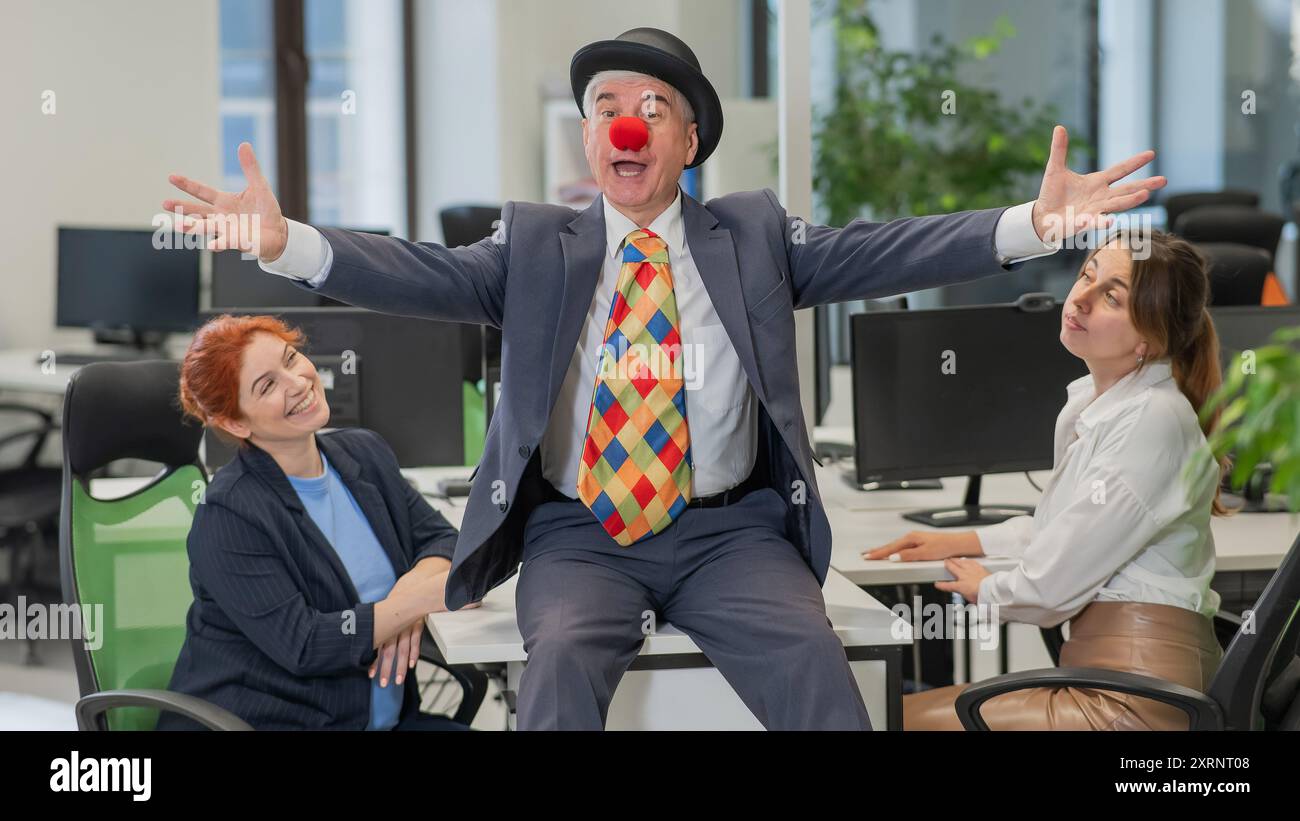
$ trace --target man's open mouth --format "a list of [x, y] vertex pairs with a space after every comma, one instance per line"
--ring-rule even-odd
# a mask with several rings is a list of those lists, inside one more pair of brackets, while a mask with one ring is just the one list
[[640, 175], [645, 169], [647, 165], [631, 161], [620, 161], [614, 163], [614, 167], [617, 174], [621, 177], [634, 177]]

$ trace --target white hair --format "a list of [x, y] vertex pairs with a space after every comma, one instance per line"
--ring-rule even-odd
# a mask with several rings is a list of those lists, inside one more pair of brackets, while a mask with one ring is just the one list
[[695, 114], [689, 101], [678, 89], [671, 84], [646, 74], [629, 70], [605, 70], [597, 73], [591, 77], [586, 86], [583, 98], [583, 115], [589, 118], [593, 105], [598, 86], [602, 83], [610, 81], [639, 78], [644, 79], [653, 79], [663, 83], [668, 87], [672, 99], [670, 104], [683, 113], [683, 121], [687, 126], [695, 121]]

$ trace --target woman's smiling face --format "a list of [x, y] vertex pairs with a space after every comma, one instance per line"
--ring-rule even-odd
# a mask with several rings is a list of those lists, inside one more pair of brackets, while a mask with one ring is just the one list
[[328, 422], [330, 412], [318, 373], [309, 359], [283, 340], [269, 333], [255, 333], [244, 351], [239, 378], [239, 405], [241, 418], [237, 420], [222, 420], [219, 424], [235, 436], [250, 439], [255, 442], [296, 440], [313, 434]]
[[1131, 279], [1130, 251], [1111, 244], [1099, 250], [1084, 265], [1063, 305], [1060, 336], [1061, 343], [1073, 354], [1091, 363], [1136, 365], [1138, 356], [1146, 356], [1148, 346], [1134, 325], [1129, 310]]

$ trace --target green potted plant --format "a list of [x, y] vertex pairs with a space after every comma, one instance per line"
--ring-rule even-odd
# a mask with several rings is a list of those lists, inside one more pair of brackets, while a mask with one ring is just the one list
[[1268, 345], [1242, 352], [1225, 374], [1223, 384], [1201, 411], [1202, 422], [1220, 413], [1218, 426], [1210, 438], [1209, 445], [1217, 459], [1231, 453], [1233, 459], [1230, 481], [1233, 488], [1242, 488], [1261, 464], [1270, 464], [1273, 471], [1267, 492], [1285, 496], [1287, 507], [1293, 512], [1300, 512], [1300, 345], [1300, 327], [1276, 331]]
[[[997, 19], [989, 33], [957, 46], [935, 35], [928, 50], [909, 52], [885, 50], [865, 0], [830, 0], [836, 15], [836, 82], [833, 105], [819, 117], [815, 135], [814, 185], [821, 199], [828, 224], [840, 226], [863, 214], [880, 219], [993, 207], [1036, 193], [1036, 182], [1048, 158], [1052, 128], [1058, 121], [1055, 108], [1028, 99], [1016, 104], [1004, 102], [997, 92], [973, 85], [965, 79], [971, 66], [997, 53], [1005, 40], [1016, 37], [1016, 29], [1005, 16]], [[1071, 138], [1075, 152], [1090, 150], [1083, 142]]]

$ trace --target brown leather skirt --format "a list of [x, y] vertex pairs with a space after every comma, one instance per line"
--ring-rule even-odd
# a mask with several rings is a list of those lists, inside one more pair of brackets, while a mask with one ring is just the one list
[[[1069, 637], [1061, 649], [1060, 666], [1109, 669], [1146, 675], [1205, 692], [1222, 656], [1210, 619], [1184, 608], [1161, 604], [1122, 602], [1093, 602], [1070, 621]], [[1186, 730], [1188, 717], [1180, 709], [1144, 698], [1087, 688], [1060, 687], [1031, 689], [1004, 694], [985, 702], [980, 713], [992, 730]], [[956, 697], [967, 685], [955, 685], [904, 696], [904, 730], [962, 730], [954, 708]]]

